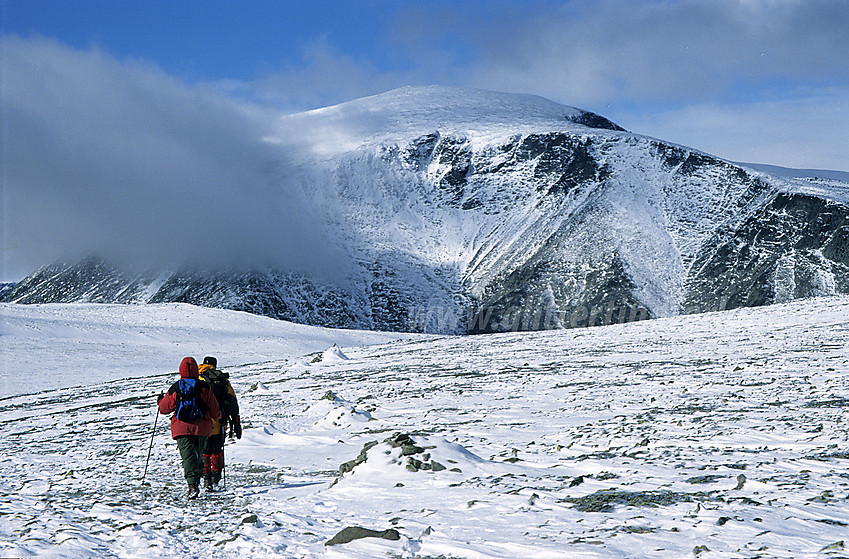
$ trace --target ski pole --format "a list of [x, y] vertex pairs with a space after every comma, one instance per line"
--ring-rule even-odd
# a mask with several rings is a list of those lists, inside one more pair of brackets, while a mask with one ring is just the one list
[[144, 481], [146, 476], [150, 456], [154, 439], [156, 426], [159, 413], [158, 408], [155, 413], [155, 417], [152, 434], [151, 435], [151, 439], [148, 452], [141, 484], [144, 485]]

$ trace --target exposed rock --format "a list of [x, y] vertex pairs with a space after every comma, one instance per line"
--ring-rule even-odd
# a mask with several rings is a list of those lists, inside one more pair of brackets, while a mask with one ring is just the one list
[[714, 483], [718, 481], [727, 477], [723, 475], [709, 474], [707, 475], [697, 476], [689, 478], [685, 481], [691, 484], [705, 484]]
[[340, 475], [342, 475], [353, 470], [357, 466], [367, 461], [367, 453], [369, 449], [377, 445], [378, 441], [369, 441], [364, 445], [356, 459], [341, 464], [338, 471]]
[[226, 545], [226, 544], [234, 541], [239, 538], [239, 534], [237, 533], [238, 534], [234, 534], [230, 537], [219, 541], [214, 544], [217, 547]]
[[[383, 441], [392, 448], [401, 448], [400, 456], [408, 459], [403, 463], [408, 471], [426, 471], [437, 472], [447, 470], [446, 466], [432, 459], [430, 454], [426, 453], [426, 449], [416, 445], [411, 435], [404, 433], [397, 433]], [[370, 441], [364, 445], [356, 459], [341, 464], [339, 468], [339, 474], [342, 475], [353, 470], [357, 466], [367, 461], [367, 451], [377, 445], [378, 441]], [[457, 467], [450, 471], [460, 471]]]
[[251, 514], [246, 516], [241, 520], [240, 525], [249, 524], [257, 524], [258, 522], [258, 516], [255, 514]]
[[330, 546], [348, 543], [355, 540], [372, 537], [395, 541], [400, 540], [400, 533], [394, 529], [390, 529], [379, 531], [364, 528], [357, 526], [351, 526], [343, 529], [332, 538], [325, 543], [326, 546]]
[[704, 246], [695, 260], [687, 284], [684, 305], [685, 312], [699, 312], [765, 305], [795, 299], [849, 292], [849, 209], [846, 205], [803, 194], [778, 193], [738, 226], [719, 230]]
[[574, 498], [570, 497], [562, 499], [562, 501], [572, 503], [575, 509], [584, 512], [609, 512], [613, 510], [614, 505], [620, 504], [628, 506], [647, 506], [651, 507], [658, 506], [665, 506], [681, 502], [690, 502], [696, 500], [711, 500], [710, 494], [704, 493], [682, 493], [670, 491], [649, 491], [631, 492], [615, 490], [603, 490], [586, 496]]
[[396, 433], [395, 435], [385, 440], [392, 448], [401, 448], [401, 456], [410, 456], [416, 454], [424, 453], [426, 449], [415, 445], [415, 442], [409, 434]]
[[16, 283], [10, 283], [0, 283], [0, 301], [4, 301], [9, 294], [15, 289]]
[[619, 478], [618, 475], [611, 472], [604, 471], [597, 474], [591, 477], [597, 480], [602, 481]]

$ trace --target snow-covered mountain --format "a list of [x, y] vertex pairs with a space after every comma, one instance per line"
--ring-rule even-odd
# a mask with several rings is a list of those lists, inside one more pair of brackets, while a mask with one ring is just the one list
[[43, 268], [19, 284], [5, 299], [18, 302], [183, 302], [241, 310], [312, 324], [373, 329], [442, 332], [480, 332], [576, 327], [772, 303], [796, 298], [849, 292], [849, 183], [831, 179], [781, 177], [719, 159], [695, 150], [626, 131], [603, 117], [536, 97], [443, 87], [402, 89], [324, 109], [280, 117], [265, 141], [278, 147], [299, 187], [315, 207], [326, 208], [326, 225], [337, 234], [352, 263], [343, 279], [323, 280], [274, 268], [247, 271], [154, 270], [131, 276], [98, 260]]

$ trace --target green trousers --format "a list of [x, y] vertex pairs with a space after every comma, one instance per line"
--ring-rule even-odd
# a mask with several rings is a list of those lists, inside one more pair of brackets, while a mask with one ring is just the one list
[[206, 444], [207, 437], [203, 437], [192, 435], [182, 435], [175, 438], [180, 453], [184, 474], [186, 481], [189, 486], [198, 486], [203, 473], [203, 463], [202, 456], [203, 450]]

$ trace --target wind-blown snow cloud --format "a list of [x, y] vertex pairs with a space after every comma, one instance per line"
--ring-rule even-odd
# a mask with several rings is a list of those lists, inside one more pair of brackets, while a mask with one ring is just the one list
[[246, 264], [272, 263], [293, 270], [325, 271], [327, 262], [339, 262], [339, 257], [310, 206], [290, 179], [282, 148], [261, 142], [267, 131], [264, 116], [201, 87], [189, 87], [155, 68], [134, 61], [119, 61], [98, 50], [75, 51], [50, 40], [7, 37], [3, 39], [3, 120], [4, 124], [3, 213], [4, 277], [14, 280], [51, 260], [95, 252], [134, 263], [194, 263], [211, 267], [236, 261]]

